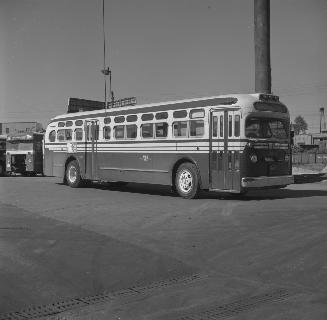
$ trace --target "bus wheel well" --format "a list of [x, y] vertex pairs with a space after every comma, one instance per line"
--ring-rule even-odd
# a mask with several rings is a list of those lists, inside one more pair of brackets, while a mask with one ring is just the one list
[[[175, 184], [176, 174], [178, 169], [181, 164], [186, 163], [191, 163], [195, 165], [197, 169], [197, 170], [199, 174], [199, 169], [196, 163], [190, 159], [188, 158], [183, 158], [181, 159], [180, 159], [175, 163], [173, 168], [172, 171], [172, 184], [171, 184], [173, 189], [175, 190]], [[199, 175], [199, 181], [200, 189], [202, 186], [200, 173]]]
[[73, 156], [71, 156], [67, 158], [65, 164], [64, 173], [63, 177], [64, 175], [63, 182], [66, 184], [67, 183], [66, 174], [67, 167], [70, 162], [76, 160], [78, 160]]

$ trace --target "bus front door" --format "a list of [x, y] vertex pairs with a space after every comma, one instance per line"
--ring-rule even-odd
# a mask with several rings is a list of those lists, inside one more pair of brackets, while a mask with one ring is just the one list
[[85, 169], [85, 178], [89, 180], [98, 180], [97, 173], [97, 153], [98, 149], [99, 129], [99, 124], [98, 120], [89, 120], [85, 122], [85, 157], [84, 155], [85, 163], [84, 167]]
[[226, 190], [237, 191], [238, 187], [234, 175], [234, 153], [228, 148], [229, 128], [231, 124], [229, 121], [230, 117], [234, 112], [222, 108], [222, 110], [215, 110], [210, 113], [210, 126], [211, 130], [210, 143], [210, 149], [209, 178], [211, 189], [216, 190]]

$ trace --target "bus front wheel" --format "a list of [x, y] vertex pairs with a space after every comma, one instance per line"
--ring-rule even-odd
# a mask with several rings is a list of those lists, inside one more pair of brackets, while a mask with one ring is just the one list
[[190, 163], [184, 163], [179, 166], [179, 167], [176, 174], [175, 182], [175, 186], [176, 190], [180, 196], [187, 199], [191, 199], [196, 198], [199, 192], [199, 177], [196, 166], [194, 164]]
[[68, 163], [66, 170], [66, 178], [67, 184], [71, 187], [76, 188], [81, 186], [83, 182], [83, 181], [80, 174], [80, 169], [77, 161], [75, 160], [72, 161]]

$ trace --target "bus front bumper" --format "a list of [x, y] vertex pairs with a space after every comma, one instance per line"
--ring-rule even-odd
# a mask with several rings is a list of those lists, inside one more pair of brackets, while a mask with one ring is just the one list
[[294, 178], [291, 174], [287, 176], [277, 176], [269, 177], [265, 176], [259, 177], [243, 177], [241, 183], [241, 184], [243, 188], [257, 188], [266, 187], [283, 186], [291, 184], [295, 183], [294, 182]]

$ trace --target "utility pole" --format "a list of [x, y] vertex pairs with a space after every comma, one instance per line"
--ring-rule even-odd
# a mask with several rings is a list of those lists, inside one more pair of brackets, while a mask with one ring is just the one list
[[270, 51], [270, 0], [254, 0], [254, 32], [255, 54], [255, 92], [271, 93], [271, 74]]

